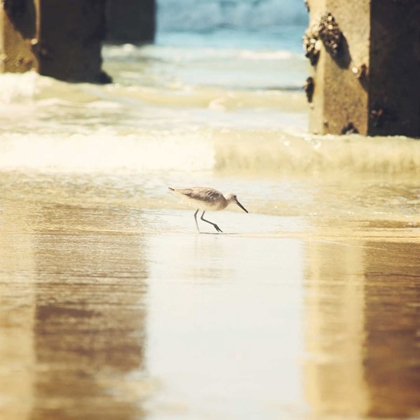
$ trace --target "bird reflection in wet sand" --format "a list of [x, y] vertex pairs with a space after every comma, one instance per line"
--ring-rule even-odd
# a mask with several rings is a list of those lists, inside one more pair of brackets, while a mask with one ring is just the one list
[[197, 215], [200, 210], [202, 210], [201, 220], [212, 225], [216, 230], [218, 232], [222, 232], [218, 225], [208, 220], [204, 219], [204, 215], [206, 211], [218, 211], [223, 210], [231, 203], [237, 204], [241, 209], [248, 213], [244, 206], [239, 202], [236, 195], [231, 193], [224, 195], [220, 192], [212, 188], [202, 187], [197, 187], [182, 189], [176, 189], [169, 187], [169, 190], [176, 194], [193, 207], [197, 209], [194, 215], [196, 226], [199, 233], [200, 231], [197, 220]]

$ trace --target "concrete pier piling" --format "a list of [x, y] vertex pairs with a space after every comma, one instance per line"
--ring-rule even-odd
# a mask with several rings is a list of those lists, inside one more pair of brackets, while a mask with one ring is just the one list
[[0, 3], [0, 72], [8, 72], [21, 73], [33, 69], [38, 69], [38, 60], [36, 55], [32, 49], [32, 41], [37, 38], [36, 15], [36, 6], [34, 2], [30, 0], [5, 0]]
[[33, 69], [44, 75], [67, 81], [104, 83], [111, 80], [101, 69], [101, 44], [105, 36], [105, 0], [75, 0], [67, 1], [45, 0], [3, 0], [0, 7], [0, 54], [1, 58], [0, 67], [0, 72], [23, 72]]
[[310, 24], [304, 38], [304, 47], [311, 64], [311, 73], [306, 83], [305, 88], [310, 106], [310, 131], [320, 134], [337, 134], [358, 133], [366, 135], [403, 135], [420, 138], [420, 2], [416, 0], [353, 0], [349, 2], [338, 0], [308, 0], [307, 4], [310, 12]]
[[32, 46], [37, 54], [39, 62], [39, 73], [45, 75], [67, 81], [104, 83], [110, 81], [109, 77], [101, 70], [102, 61], [101, 54], [101, 44], [105, 36], [105, 0], [74, 0], [68, 1], [44, 0], [37, 0], [40, 20], [38, 31], [39, 37], [38, 43]]
[[24, 72], [30, 70], [35, 70], [44, 75], [67, 81], [80, 82], [107, 83], [111, 80], [101, 69], [101, 45], [104, 40], [117, 43], [128, 42], [138, 44], [152, 42], [154, 38], [156, 9], [155, 0], [3, 0], [0, 3], [0, 72]]

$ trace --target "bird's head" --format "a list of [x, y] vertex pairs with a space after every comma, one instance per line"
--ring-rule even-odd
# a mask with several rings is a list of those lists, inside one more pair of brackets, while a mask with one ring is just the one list
[[243, 205], [239, 202], [237, 196], [234, 194], [230, 193], [226, 195], [225, 198], [229, 204], [233, 203], [237, 205], [243, 210], [247, 213], [249, 213], [248, 212]]

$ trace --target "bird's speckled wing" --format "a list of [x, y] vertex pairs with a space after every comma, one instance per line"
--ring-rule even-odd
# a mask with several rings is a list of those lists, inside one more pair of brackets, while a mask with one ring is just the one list
[[178, 189], [174, 189], [175, 193], [184, 198], [192, 205], [205, 210], [217, 210], [221, 209], [225, 207], [225, 201], [224, 197], [222, 193], [212, 188], [202, 187], [192, 187], [194, 188]]
[[198, 187], [193, 188], [177, 190], [182, 194], [192, 199], [208, 202], [212, 202], [220, 200], [223, 195], [222, 193], [214, 189], [210, 188]]

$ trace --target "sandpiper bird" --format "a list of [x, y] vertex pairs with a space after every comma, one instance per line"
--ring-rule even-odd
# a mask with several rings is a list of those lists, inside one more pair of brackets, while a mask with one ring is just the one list
[[200, 209], [202, 211], [201, 220], [210, 224], [215, 228], [217, 232], [222, 232], [218, 225], [207, 220], [203, 217], [206, 211], [219, 211], [225, 209], [229, 204], [234, 203], [236, 204], [247, 213], [248, 212], [238, 200], [236, 195], [231, 193], [225, 196], [220, 192], [212, 188], [202, 187], [197, 187], [182, 189], [176, 189], [168, 187], [170, 191], [178, 195], [192, 206], [197, 209], [194, 215], [197, 230], [200, 232], [197, 220], [197, 215]]

